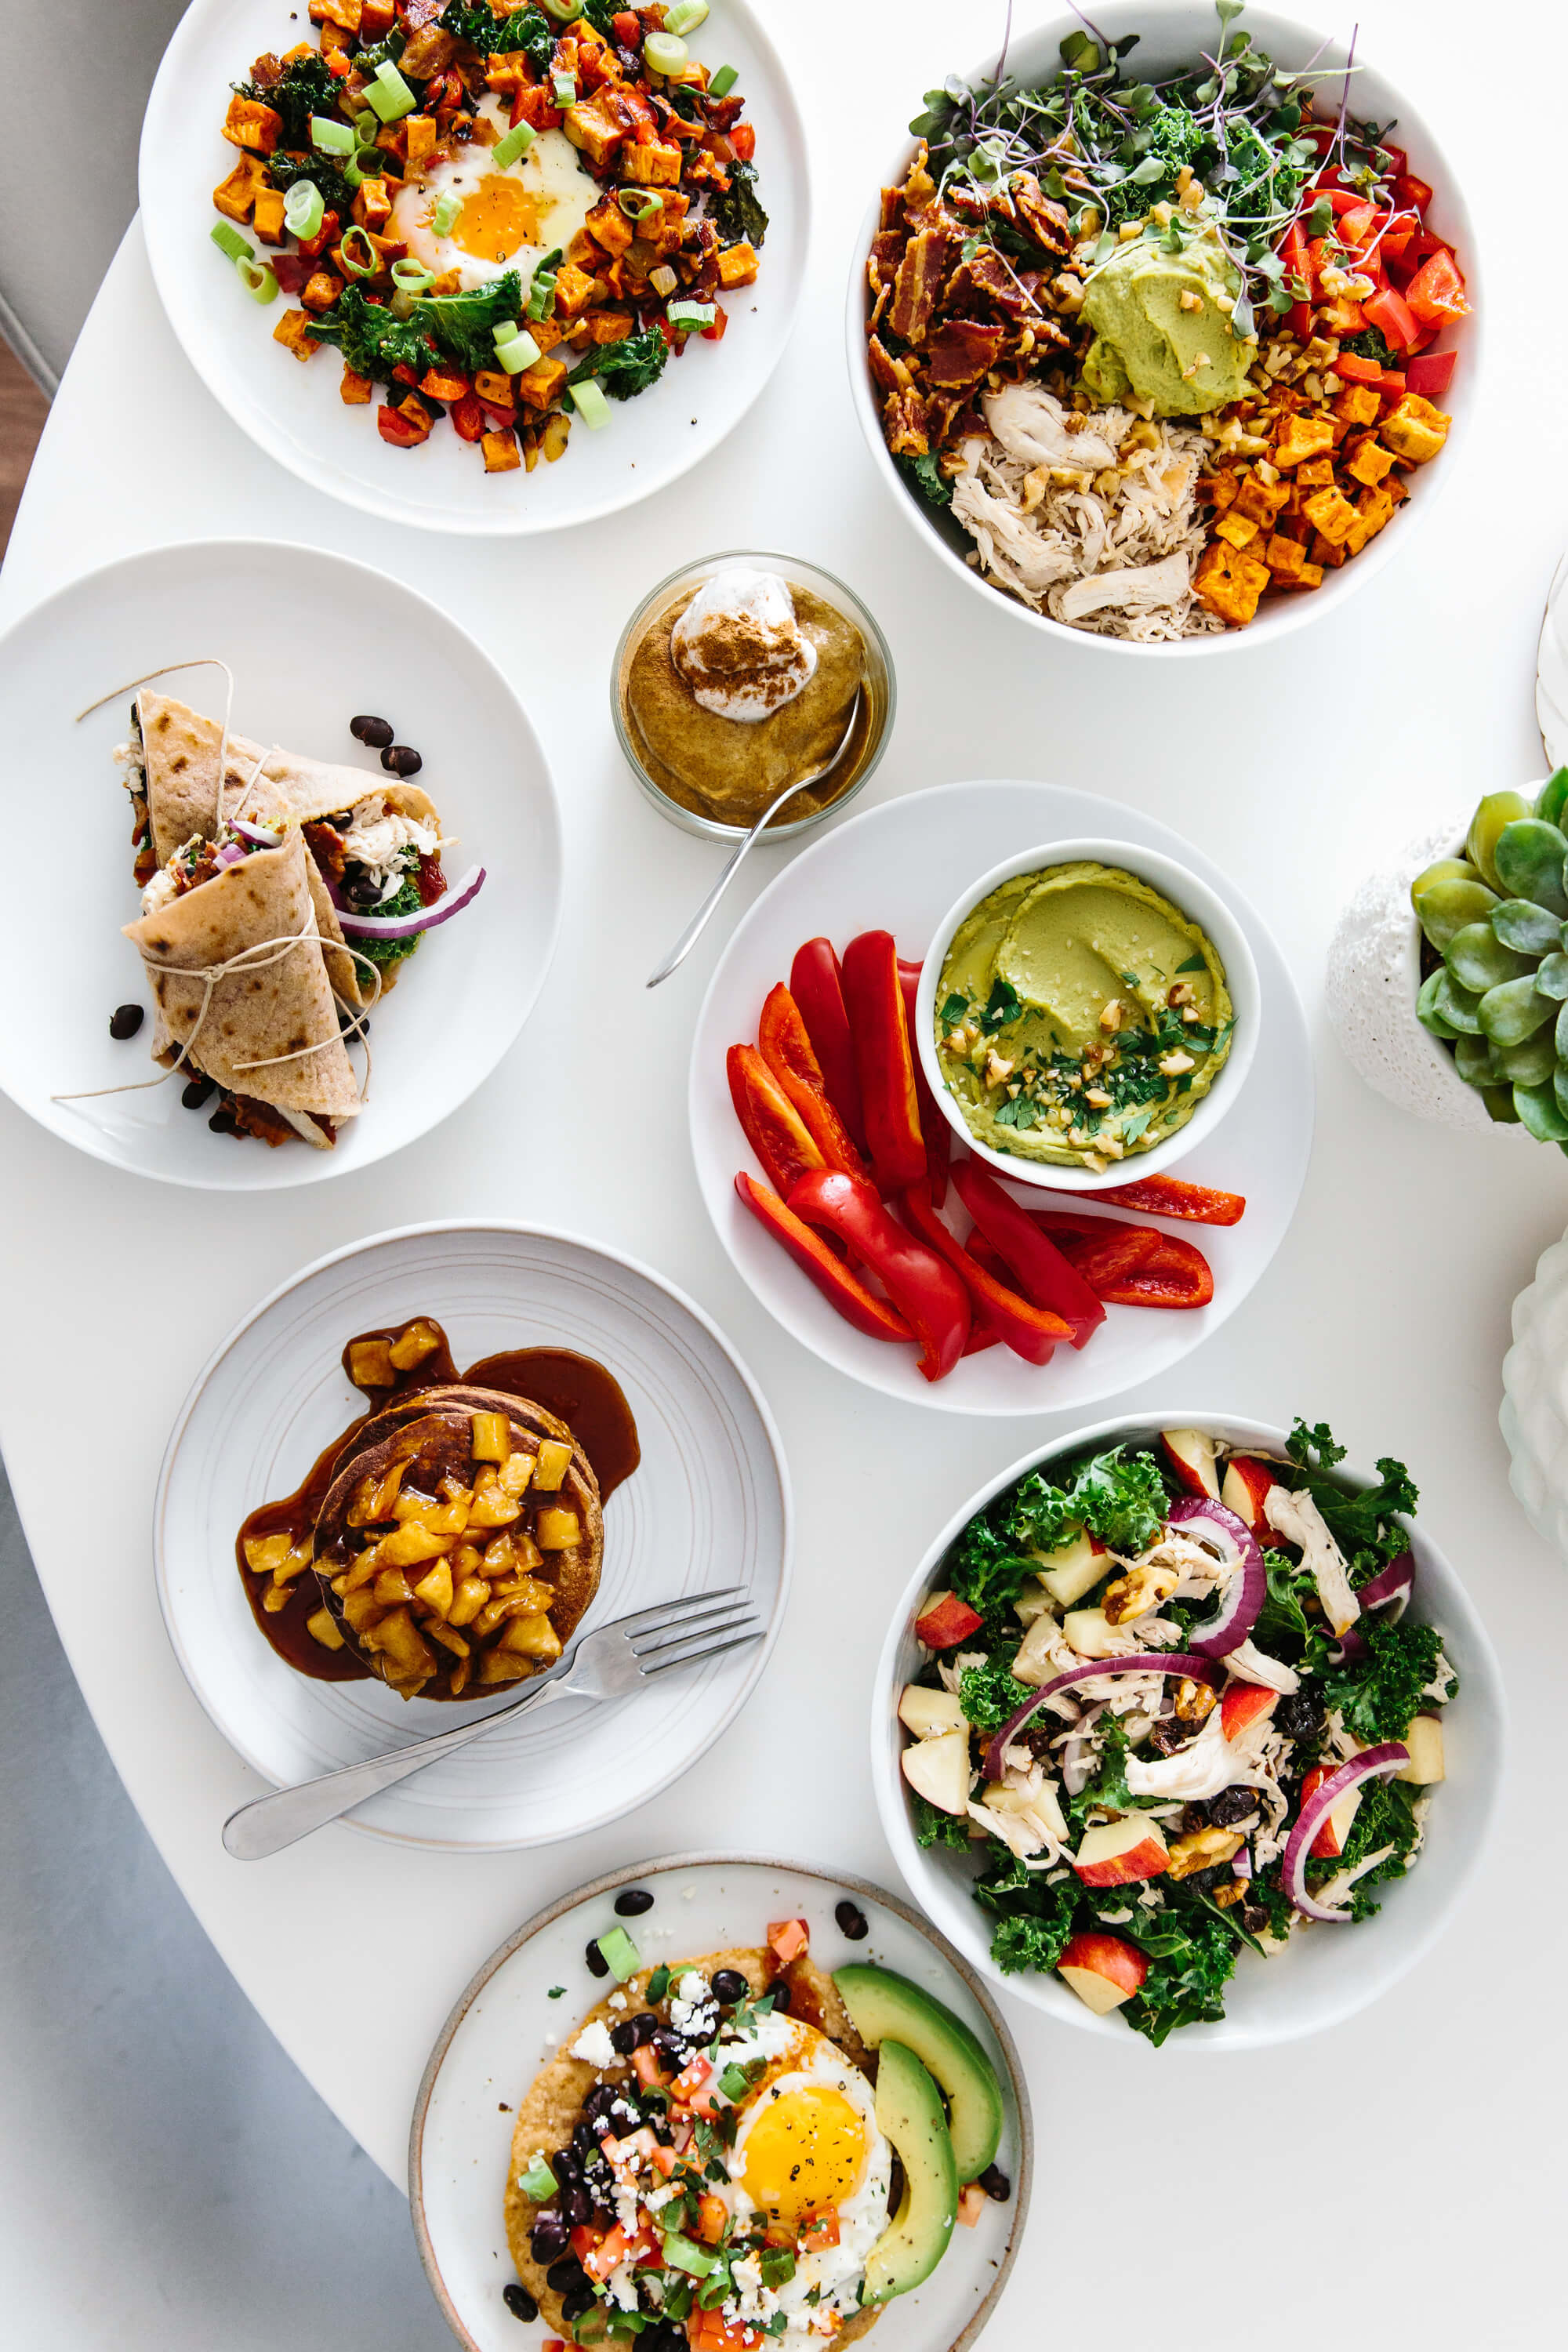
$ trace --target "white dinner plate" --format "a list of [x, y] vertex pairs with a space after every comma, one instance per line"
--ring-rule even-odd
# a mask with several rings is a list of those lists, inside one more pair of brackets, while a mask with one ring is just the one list
[[[50, 832], [69, 844], [70, 890], [17, 893], [0, 935], [0, 971], [10, 1003], [29, 1008], [0, 1038], [0, 1088], [42, 1125], [90, 1155], [141, 1175], [213, 1189], [248, 1191], [299, 1185], [364, 1167], [430, 1130], [468, 1099], [508, 1051], [538, 996], [553, 954], [563, 902], [561, 823], [553, 782], [534, 728], [497, 667], [445, 613], [397, 582], [339, 556], [289, 543], [242, 540], [189, 542], [132, 556], [68, 583], [0, 638], [0, 685], [13, 777], [44, 779]], [[382, 715], [425, 760], [420, 776], [457, 845], [446, 861], [452, 878], [477, 861], [488, 878], [471, 906], [426, 937], [371, 1021], [374, 1069], [364, 1106], [328, 1151], [212, 1134], [207, 1114], [183, 1108], [178, 1076], [153, 1090], [104, 1093], [160, 1076], [148, 1053], [151, 1020], [127, 1043], [109, 1037], [109, 1017], [122, 1002], [152, 1003], [139, 954], [121, 930], [141, 912], [132, 869], [130, 803], [110, 754], [129, 736], [130, 684], [161, 665], [217, 656], [234, 671], [233, 728], [258, 741], [364, 771], [366, 789], [387, 779], [377, 756], [349, 735], [352, 716]], [[226, 688], [220, 670], [200, 667], [157, 680], [157, 688], [221, 719]], [[83, 709], [120, 686], [128, 688], [78, 723]]]
[[[956, 2228], [940, 2264], [921, 2288], [887, 2305], [874, 2334], [879, 2352], [963, 2352], [980, 2333], [1005, 2283], [1026, 2224], [1032, 2173], [1032, 2124], [1022, 2063], [1005, 2022], [977, 1975], [949, 1943], [904, 1903], [856, 1876], [835, 1876], [809, 1864], [733, 1856], [668, 1856], [596, 1881], [534, 1916], [485, 1962], [458, 2000], [435, 2046], [420, 2087], [410, 2137], [409, 2196], [416, 2233], [428, 2280], [453, 2332], [468, 2352], [534, 2352], [549, 2331], [542, 2322], [521, 2327], [501, 2298], [514, 2274], [500, 2216], [517, 2098], [605, 1990], [584, 1967], [584, 1943], [615, 1923], [614, 1895], [632, 1885], [655, 1894], [654, 1908], [625, 1924], [646, 1960], [673, 1960], [764, 1942], [769, 1921], [799, 1916], [809, 1923], [813, 1956], [829, 1971], [853, 1960], [877, 1962], [910, 1979], [958, 2014], [983, 2042], [1002, 2084], [1005, 2121], [996, 2160], [1011, 2184], [1006, 2202], [988, 2201], [975, 2228]], [[836, 1906], [848, 1896], [867, 1917], [869, 1935], [852, 1943], [835, 1923]]]
[[[321, 1259], [271, 1295], [225, 1342], [196, 1381], [170, 1436], [156, 1495], [153, 1538], [158, 1593], [174, 1651], [197, 1698], [234, 1748], [274, 1786], [311, 1778], [465, 1720], [470, 1709], [428, 1700], [403, 1701], [377, 1681], [318, 1683], [279, 1660], [256, 1627], [234, 1555], [238, 1526], [263, 1501], [290, 1494], [362, 1402], [341, 1370], [341, 1350], [351, 1335], [427, 1313], [446, 1328], [458, 1369], [498, 1351], [543, 1345], [565, 1347], [602, 1362], [622, 1385], [638, 1428], [641, 1466], [606, 1502], [602, 1578], [584, 1630], [668, 1597], [743, 1584], [768, 1631], [764, 1641], [654, 1682], [620, 1702], [553, 1701], [365, 1803], [352, 1825], [406, 1843], [479, 1852], [533, 1846], [579, 1834], [633, 1810], [691, 1767], [727, 1727], [761, 1675], [784, 1610], [793, 1539], [787, 1473], [771, 1416], [749, 1373], [697, 1306], [637, 1262], [575, 1237], [518, 1225], [473, 1223], [415, 1227], [382, 1234]], [[475, 1703], [471, 1713], [496, 1712], [516, 1691]]]
[[[781, 1324], [823, 1360], [883, 1393], [951, 1412], [987, 1414], [1079, 1412], [1171, 1368], [1221, 1326], [1258, 1280], [1287, 1232], [1305, 1179], [1313, 1128], [1313, 1075], [1305, 1018], [1286, 963], [1260, 919], [1219, 869], [1193, 845], [1138, 809], [1045, 782], [993, 780], [949, 784], [894, 801], [847, 822], [803, 850], [753, 904], [720, 960], [698, 1018], [689, 1077], [689, 1117], [699, 1183], [721, 1239], [742, 1277]], [[999, 1345], [961, 1363], [947, 1379], [931, 1384], [917, 1371], [914, 1349], [872, 1339], [848, 1326], [737, 1199], [736, 1171], [761, 1172], [733, 1112], [724, 1065], [731, 1044], [755, 1040], [760, 1010], [772, 985], [787, 980], [796, 949], [808, 939], [826, 934], [839, 950], [861, 929], [889, 929], [904, 958], [921, 959], [962, 879], [952, 844], [976, 877], [1031, 845], [1092, 835], [1145, 844], [1183, 862], [1226, 898], [1252, 949], [1258, 971], [1261, 1024], [1252, 1071], [1224, 1121], [1172, 1174], [1247, 1196], [1246, 1214], [1230, 1229], [1160, 1221], [1200, 1247], [1214, 1271], [1215, 1297], [1205, 1308], [1177, 1311], [1115, 1307], [1081, 1352], [1059, 1346], [1048, 1366], [1032, 1367]], [[1147, 1223], [1148, 1219], [1074, 1196], [1058, 1206]], [[1026, 1208], [1053, 1205], [1037, 1188], [1014, 1188]]]
[[725, 299], [729, 330], [720, 344], [694, 337], [651, 389], [628, 403], [613, 402], [611, 426], [595, 432], [576, 422], [561, 461], [488, 476], [477, 450], [445, 425], [411, 451], [382, 443], [371, 406], [344, 406], [339, 396], [341, 364], [329, 349], [304, 365], [270, 339], [288, 298], [259, 308], [210, 240], [213, 188], [233, 169], [237, 151], [220, 136], [232, 85], [246, 79], [258, 54], [287, 49], [313, 30], [281, 0], [193, 0], [165, 52], [145, 115], [138, 164], [141, 210], [153, 278], [175, 334], [209, 390], [256, 443], [305, 482], [369, 513], [419, 527], [467, 534], [513, 535], [555, 530], [613, 513], [661, 489], [702, 461], [747, 414], [782, 356], [797, 310], [809, 238], [810, 192], [804, 131], [787, 73], [747, 0], [724, 0], [689, 43], [710, 68], [732, 63], [756, 132], [757, 195], [770, 216], [756, 282]]

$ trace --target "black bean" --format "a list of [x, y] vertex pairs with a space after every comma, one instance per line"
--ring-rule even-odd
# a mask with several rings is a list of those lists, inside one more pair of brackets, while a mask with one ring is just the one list
[[420, 772], [423, 763], [421, 755], [410, 747], [395, 744], [382, 751], [383, 767], [399, 777], [410, 777]]
[[583, 2284], [586, 2275], [581, 2263], [574, 2254], [552, 2263], [546, 2273], [547, 2283], [552, 2290], [558, 2294], [563, 2294]]
[[688, 2337], [684, 2328], [678, 2328], [670, 2322], [660, 2322], [645, 2330], [637, 2339], [638, 2352], [687, 2352]]
[[142, 1026], [145, 1016], [145, 1008], [139, 1003], [128, 1003], [118, 1006], [111, 1016], [109, 1026], [110, 1037], [120, 1042], [134, 1037]]
[[633, 1888], [623, 1891], [616, 1899], [614, 1908], [620, 1916], [640, 1916], [654, 1906], [655, 1898], [651, 1892], [641, 1888]]
[[862, 1910], [851, 1901], [845, 1899], [837, 1904], [835, 1914], [836, 1921], [847, 1939], [857, 1941], [864, 1939], [868, 1932], [868, 1923]]
[[779, 1977], [769, 1989], [775, 2012], [786, 2013], [791, 2009], [793, 1997], [792, 1989], [787, 1979]]
[[555, 2152], [550, 2161], [559, 2184], [563, 2187], [581, 2180], [583, 2168], [580, 2158], [576, 2150], [569, 2146]]
[[611, 2085], [602, 2083], [595, 2085], [584, 2101], [584, 2114], [591, 2118], [604, 2118], [615, 2105], [617, 2095]]
[[201, 1108], [215, 1091], [215, 1082], [204, 1076], [190, 1080], [182, 1090], [181, 1097], [182, 1105], [190, 1109]]
[[563, 2215], [572, 2228], [585, 2226], [591, 2218], [595, 2200], [585, 2185], [574, 2182], [562, 2191], [560, 2203]]
[[580, 2156], [585, 2158], [598, 2149], [600, 2135], [593, 2121], [584, 2117], [574, 2126], [572, 2137], [572, 2145]]
[[656, 2012], [649, 2010], [638, 2012], [629, 2021], [636, 2033], [636, 2046], [643, 2046], [651, 2042], [658, 2030], [659, 2021]]
[[585, 1947], [584, 1957], [591, 1974], [601, 1979], [610, 1974], [610, 1968], [600, 1948], [596, 1939], [591, 1939]]
[[569, 2241], [569, 2227], [558, 2209], [551, 2207], [536, 2214], [531, 2234], [531, 2249], [536, 2261], [542, 2263], [552, 2263], [565, 2249]]
[[1217, 1827], [1232, 1826], [1258, 1810], [1259, 1801], [1257, 1790], [1249, 1786], [1241, 1783], [1221, 1790], [1209, 1802], [1210, 1820]]
[[585, 2280], [582, 2286], [563, 2295], [562, 2299], [562, 2316], [569, 2326], [595, 2309], [597, 2299]]
[[353, 1013], [344, 1008], [340, 1008], [338, 1015], [340, 1034], [368, 1037], [371, 1025], [367, 1015]]
[[1009, 2178], [995, 2163], [992, 2163], [978, 2175], [978, 2183], [989, 2198], [999, 2202], [1006, 2202], [1011, 2196], [1011, 2183]]
[[711, 1991], [721, 2002], [727, 2005], [736, 2005], [746, 1998], [750, 1990], [748, 1980], [742, 1972], [729, 1969], [720, 1969], [711, 1979]]
[[661, 2027], [657, 2030], [651, 2045], [672, 2071], [679, 2072], [686, 2064], [691, 2049], [683, 2036], [668, 2028]]
[[539, 2309], [536, 2300], [520, 2283], [511, 2282], [502, 2288], [502, 2298], [505, 2305], [514, 2317], [524, 2323], [531, 2323], [537, 2319]]
[[208, 1120], [209, 1129], [216, 1134], [238, 1136], [241, 1131], [237, 1123], [227, 1110], [221, 1108]]
[[393, 744], [395, 731], [391, 724], [384, 719], [372, 715], [359, 715], [350, 720], [350, 732], [356, 740], [372, 748], [383, 748]]
[[635, 2022], [630, 2020], [623, 2020], [611, 2028], [610, 2038], [613, 2049], [621, 2056], [629, 2056], [638, 2045], [638, 2035]]

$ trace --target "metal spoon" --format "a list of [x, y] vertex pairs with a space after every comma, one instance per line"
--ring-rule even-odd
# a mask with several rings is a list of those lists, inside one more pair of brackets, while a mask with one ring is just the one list
[[664, 962], [650, 974], [645, 985], [651, 990], [671, 975], [684, 961], [708, 924], [741, 864], [780, 808], [799, 793], [822, 780], [836, 765], [851, 737], [860, 711], [861, 698], [857, 696], [845, 733], [830, 759], [784, 788], [768, 805], [739, 844]]

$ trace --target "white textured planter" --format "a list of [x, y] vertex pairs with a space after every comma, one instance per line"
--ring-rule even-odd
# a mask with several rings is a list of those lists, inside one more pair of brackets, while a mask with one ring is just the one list
[[1566, 553], [1557, 566], [1549, 593], [1538, 653], [1536, 711], [1550, 771], [1568, 762], [1568, 557]]
[[1505, 1357], [1502, 1369], [1504, 1394], [1499, 1420], [1511, 1456], [1510, 1486], [1534, 1528], [1562, 1557], [1568, 1558], [1568, 1238], [1552, 1244], [1538, 1260], [1534, 1281], [1519, 1295], [1512, 1307], [1513, 1345]]

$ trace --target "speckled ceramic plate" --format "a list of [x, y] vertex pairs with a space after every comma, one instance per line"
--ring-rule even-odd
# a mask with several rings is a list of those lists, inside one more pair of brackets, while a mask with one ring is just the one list
[[[956, 2229], [942, 2262], [921, 2288], [888, 2305], [870, 2339], [879, 2352], [967, 2352], [995, 2307], [1022, 2237], [1032, 2180], [1032, 2119], [1019, 2057], [1005, 2022], [978, 1977], [948, 1942], [906, 1905], [868, 1882], [786, 1860], [696, 1854], [662, 1858], [595, 1881], [538, 1914], [488, 1958], [457, 2001], [430, 2056], [416, 2104], [409, 2145], [409, 2195], [416, 2241], [434, 2294], [465, 2352], [534, 2352], [550, 2332], [542, 2322], [521, 2326], [501, 2298], [513, 2275], [501, 2218], [515, 2100], [604, 1990], [584, 1967], [584, 1942], [615, 1923], [614, 1895], [632, 1884], [655, 1894], [653, 1909], [626, 1925], [645, 1958], [672, 1960], [763, 1939], [768, 1919], [801, 1916], [810, 1924], [812, 1954], [829, 1970], [854, 1959], [876, 1961], [910, 1978], [955, 2011], [983, 2042], [1003, 2084], [1005, 2120], [997, 2160], [1012, 2185], [1008, 2201], [987, 2204], [975, 2229]], [[869, 1923], [865, 1939], [849, 1942], [835, 1922], [836, 1906], [850, 1895]]]

